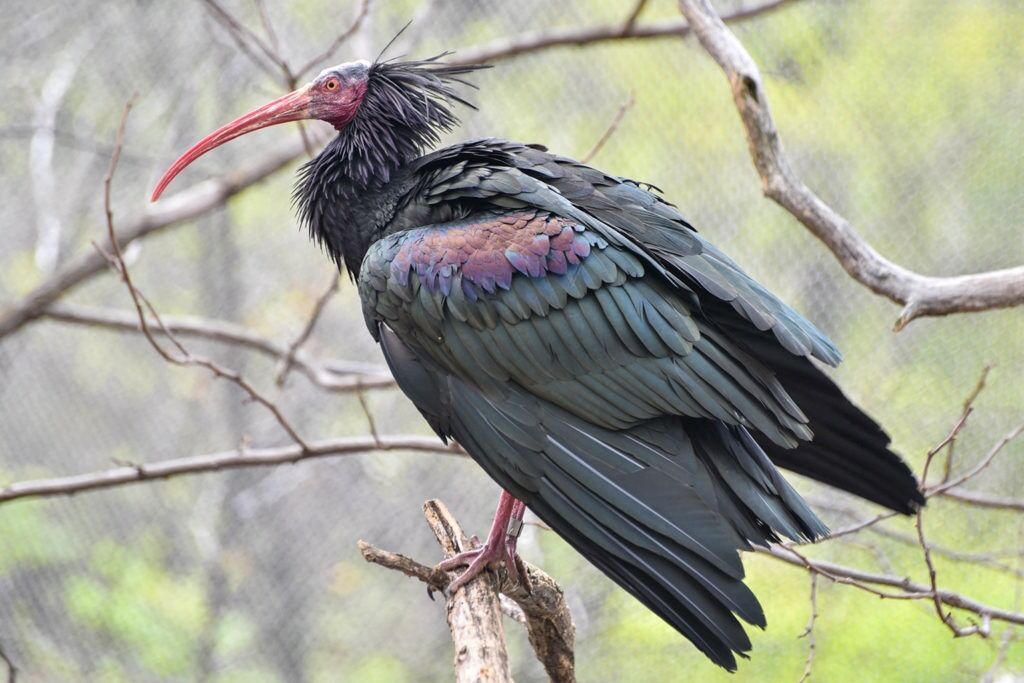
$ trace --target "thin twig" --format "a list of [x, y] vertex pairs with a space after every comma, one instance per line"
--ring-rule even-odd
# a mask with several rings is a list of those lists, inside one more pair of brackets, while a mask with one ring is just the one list
[[648, 3], [648, 0], [636, 0], [633, 8], [623, 24], [622, 31], [623, 34], [628, 34], [636, 24], [639, 17], [641, 15]]
[[960, 476], [951, 480], [925, 490], [924, 497], [933, 497], [967, 482], [974, 478], [990, 465], [996, 456], [1001, 452], [1004, 447], [1010, 443], [1024, 432], [1024, 422], [1012, 429], [1000, 439], [976, 465]]
[[[275, 49], [254, 32], [249, 29], [216, 0], [202, 0], [212, 15], [228, 32], [239, 49], [262, 70], [271, 75], [279, 71], [287, 74], [291, 73], [287, 63]], [[269, 64], [262, 59], [268, 60]]]
[[356, 390], [356, 395], [362, 411], [366, 419], [368, 428], [372, 437], [375, 441], [375, 442], [379, 440], [380, 436], [377, 428], [376, 421], [370, 409], [364, 392], [360, 390]]
[[811, 678], [812, 669], [816, 648], [815, 627], [818, 615], [817, 592], [817, 585], [818, 573], [813, 569], [809, 571], [810, 581], [810, 616], [806, 627], [800, 638], [806, 637], [808, 641], [808, 652], [803, 673], [797, 683], [803, 683]]
[[591, 149], [581, 160], [582, 163], [587, 164], [598, 154], [619, 127], [626, 114], [635, 105], [635, 93], [631, 90], [628, 100], [621, 105], [607, 128]]
[[952, 613], [944, 610], [943, 602], [940, 597], [937, 581], [937, 572], [932, 559], [930, 547], [926, 539], [923, 526], [923, 509], [919, 509], [916, 515], [915, 526], [927, 569], [931, 588], [931, 598], [937, 615], [940, 621], [958, 638], [973, 635], [978, 635], [986, 639], [990, 633], [989, 622], [986, 616], [982, 615], [982, 623], [975, 623], [968, 627], [961, 627], [956, 621]]
[[[387, 368], [379, 365], [333, 360], [319, 361], [298, 349], [292, 359], [294, 367], [304, 374], [314, 385], [329, 391], [343, 393], [362, 390], [394, 388], [395, 383]], [[198, 338], [251, 350], [273, 359], [279, 359], [288, 353], [288, 346], [258, 334], [249, 328], [225, 321], [188, 316], [174, 316], [162, 315], [163, 326], [178, 337]], [[141, 333], [142, 329], [136, 314], [132, 312], [73, 304], [55, 303], [46, 308], [42, 317], [66, 323], [109, 330]], [[152, 316], [146, 316], [151, 332], [163, 334]]]
[[[963, 404], [962, 414], [965, 418], [972, 410], [974, 403], [985, 387], [988, 376], [993, 366], [992, 364], [986, 364], [983, 368], [979, 378], [973, 390], [966, 398]], [[955, 450], [955, 434], [948, 446], [944, 462], [942, 482], [947, 482], [951, 476]], [[926, 484], [926, 479], [922, 479], [922, 485]]]
[[285, 380], [295, 361], [295, 356], [299, 349], [310, 337], [328, 302], [339, 291], [339, 280], [338, 273], [332, 270], [332, 274], [328, 286], [317, 299], [312, 311], [303, 328], [289, 346], [286, 353], [282, 356], [275, 379], [276, 385], [280, 387], [284, 385]]
[[[180, 366], [197, 366], [205, 368], [218, 378], [225, 379], [239, 387], [252, 399], [268, 410], [291, 439], [304, 449], [309, 448], [307, 443], [277, 405], [259, 391], [237, 371], [226, 368], [209, 359], [191, 354], [164, 324], [156, 310], [135, 285], [117, 239], [110, 196], [112, 180], [123, 144], [124, 128], [134, 100], [134, 95], [125, 106], [117, 132], [114, 150], [104, 182], [104, 206], [107, 222], [107, 234], [112, 251], [107, 257], [113, 267], [120, 275], [132, 299], [143, 334], [154, 350], [169, 363]], [[165, 349], [150, 330], [147, 318], [147, 310], [165, 336], [177, 350], [176, 354]]]
[[7, 683], [16, 683], [18, 674], [18, 669], [13, 661], [5, 651], [1, 645], [0, 647], [0, 659], [4, 662], [7, 672], [6, 679]]
[[981, 508], [1020, 511], [1024, 511], [1024, 499], [1016, 499], [992, 495], [980, 492], [959, 489], [955, 490], [945, 490], [937, 491], [935, 495], [940, 495], [944, 498], [967, 505]]
[[355, 18], [348, 28], [337, 35], [328, 48], [311, 59], [295, 71], [296, 77], [301, 78], [312, 69], [332, 58], [339, 48], [359, 30], [369, 13], [372, 0], [362, 0], [359, 10]]

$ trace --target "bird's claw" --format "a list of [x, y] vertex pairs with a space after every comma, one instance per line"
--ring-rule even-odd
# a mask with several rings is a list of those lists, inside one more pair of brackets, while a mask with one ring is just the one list
[[496, 544], [486, 544], [458, 554], [439, 563], [436, 567], [443, 571], [451, 571], [459, 567], [466, 566], [465, 570], [452, 580], [448, 587], [448, 591], [453, 594], [489, 567], [503, 562], [509, 579], [514, 584], [519, 584], [519, 572], [514, 539], [510, 538]]

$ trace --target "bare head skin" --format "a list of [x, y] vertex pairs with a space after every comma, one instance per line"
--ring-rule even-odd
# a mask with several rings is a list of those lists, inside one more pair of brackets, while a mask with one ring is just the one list
[[233, 139], [262, 128], [289, 122], [307, 119], [318, 119], [330, 123], [337, 129], [342, 129], [354, 118], [366, 94], [369, 77], [370, 63], [365, 59], [341, 64], [324, 70], [311, 82], [290, 93], [263, 105], [219, 128], [199, 141], [178, 158], [161, 177], [152, 194], [151, 201], [156, 201], [174, 178], [191, 163], [208, 152]]

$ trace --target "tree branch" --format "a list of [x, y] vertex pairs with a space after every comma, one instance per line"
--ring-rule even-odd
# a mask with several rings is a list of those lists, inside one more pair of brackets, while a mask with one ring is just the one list
[[746, 132], [750, 154], [762, 182], [763, 192], [790, 213], [827, 246], [850, 276], [874, 292], [904, 306], [894, 326], [899, 331], [915, 318], [1016, 306], [1024, 302], [1024, 266], [968, 275], [939, 277], [918, 274], [883, 257], [853, 229], [849, 222], [802, 183], [790, 165], [771, 114], [764, 85], [757, 65], [742, 44], [717, 15], [707, 0], [679, 0], [679, 6], [706, 51], [721, 67], [730, 82], [733, 98]]
[[347, 437], [309, 442], [305, 448], [297, 444], [279, 447], [252, 449], [243, 446], [236, 450], [178, 458], [148, 463], [131, 463], [106, 470], [62, 477], [24, 481], [10, 484], [0, 489], [0, 504], [20, 499], [64, 496], [130, 484], [193, 474], [231, 469], [291, 464], [318, 458], [359, 454], [377, 451], [407, 451], [456, 455], [461, 455], [463, 451], [453, 444], [446, 445], [436, 438], [410, 435], [371, 437]]
[[[132, 300], [143, 335], [155, 351], [170, 364], [187, 367], [202, 367], [218, 378], [227, 380], [241, 389], [254, 401], [265, 408], [294, 442], [305, 450], [308, 445], [297, 429], [276, 403], [259, 391], [239, 372], [223, 366], [208, 358], [192, 354], [166, 327], [153, 305], [134, 284], [118, 240], [114, 224], [111, 200], [111, 185], [120, 155], [127, 118], [135, 98], [134, 94], [126, 104], [117, 130], [115, 146], [103, 184], [103, 201], [107, 226], [107, 236], [112, 251], [107, 253], [97, 246], [97, 251], [104, 255], [113, 269], [119, 274]], [[153, 334], [147, 320], [147, 310], [172, 346], [171, 351], [163, 347]]]
[[[122, 246], [167, 228], [177, 226], [224, 205], [228, 199], [286, 167], [306, 151], [302, 137], [298, 136], [278, 148], [235, 171], [200, 183], [162, 199], [159, 204], [150, 205], [141, 214], [126, 222], [118, 238]], [[449, 58], [453, 64], [492, 62], [568, 45], [587, 45], [621, 39], [643, 39], [686, 35], [690, 30], [685, 21], [679, 20], [643, 26], [634, 25], [623, 31], [623, 23], [579, 29], [559, 29], [525, 34], [466, 49]], [[89, 250], [70, 260], [21, 299], [0, 309], [0, 339], [39, 318], [48, 306], [87, 280], [105, 270], [104, 258]], [[726, 15], [723, 20], [738, 22], [753, 18], [786, 5], [794, 0], [771, 0], [764, 3]]]
[[[569, 683], [575, 681], [574, 655], [575, 631], [562, 589], [552, 578], [535, 566], [522, 561], [519, 574], [527, 579], [520, 584], [512, 584], [503, 568], [499, 570], [497, 585], [488, 571], [470, 582], [467, 587], [481, 586], [491, 594], [481, 605], [489, 615], [502, 610], [500, 598], [507, 597], [515, 607], [513, 619], [525, 623], [530, 643], [552, 682]], [[417, 562], [403, 555], [382, 550], [360, 540], [358, 548], [366, 561], [401, 572], [427, 584], [429, 590], [444, 591], [456, 573], [449, 574]], [[440, 501], [428, 501], [424, 506], [424, 513], [447, 556], [470, 549], [456, 520]], [[467, 591], [461, 589], [454, 596], [448, 595], [449, 622], [451, 625], [452, 602]], [[453, 625], [453, 637], [456, 641], [457, 652], [461, 652], [456, 635]], [[479, 645], [472, 645], [469, 652], [480, 651]], [[456, 662], [457, 674], [461, 663], [458, 656]], [[466, 680], [493, 680], [488, 678], [480, 679], [470, 677]], [[478, 601], [478, 593], [469, 597]]]
[[[292, 357], [292, 364], [317, 386], [330, 391], [341, 392], [394, 387], [394, 380], [386, 367], [363, 363], [347, 363], [343, 361], [318, 361], [301, 350], [296, 350]], [[189, 316], [160, 316], [166, 329], [177, 336], [199, 338], [249, 349], [271, 358], [280, 358], [288, 355], [288, 346], [260, 335], [246, 327], [228, 322]], [[137, 316], [127, 311], [55, 302], [45, 309], [39, 316], [66, 323], [112, 330], [142, 333], [142, 327]], [[163, 334], [153, 318], [147, 315], [146, 319], [154, 334]]]
[[295, 362], [295, 357], [300, 348], [310, 337], [315, 326], [330, 300], [339, 291], [339, 275], [336, 269], [333, 269], [327, 289], [318, 297], [308, 319], [300, 332], [289, 345], [286, 353], [282, 355], [275, 378], [276, 385], [280, 387], [284, 385], [287, 376]]
[[986, 494], [981, 492], [962, 490], [942, 490], [936, 492], [936, 495], [964, 504], [982, 508], [1020, 511], [1024, 511], [1024, 500]]
[[0, 661], [3, 661], [7, 671], [6, 678], [7, 683], [17, 683], [18, 668], [1, 646], [0, 647]]
[[[232, 172], [196, 184], [147, 207], [141, 214], [125, 222], [117, 238], [122, 246], [170, 227], [182, 224], [224, 204], [233, 196], [268, 177], [289, 164], [302, 153], [303, 148], [300, 140], [296, 138]], [[107, 262], [103, 255], [94, 251], [86, 251], [65, 263], [55, 274], [45, 280], [19, 301], [0, 311], [0, 339], [17, 330], [25, 324], [41, 316], [46, 307], [90, 278], [105, 271]], [[110, 251], [109, 241], [101, 245], [105, 251]]]
[[[543, 50], [568, 46], [585, 46], [597, 43], [627, 39], [651, 39], [687, 36], [691, 30], [689, 24], [682, 20], [670, 20], [644, 25], [632, 24], [627, 18], [626, 22], [587, 27], [556, 28], [499, 39], [485, 45], [461, 50], [452, 58], [459, 63], [482, 63], [504, 59]], [[754, 18], [788, 4], [794, 0], [771, 0], [738, 10], [723, 17], [724, 21], [737, 23]]]
[[587, 154], [581, 158], [581, 163], [588, 164], [601, 150], [618, 129], [626, 114], [635, 104], [635, 93], [631, 91], [629, 97], [619, 108], [608, 127]]
[[[758, 548], [756, 552], [770, 556], [775, 559], [816, 572], [834, 582], [855, 586], [885, 599], [916, 600], [933, 600], [933, 593], [930, 587], [912, 581], [908, 578], [870, 572], [825, 561], [806, 558], [792, 549], [774, 545], [771, 549]], [[942, 604], [974, 613], [983, 619], [996, 620], [1020, 625], [1024, 625], [1024, 614], [987, 605], [958, 593], [943, 589], [937, 589], [934, 594]], [[876, 590], [872, 586], [883, 586], [899, 589], [899, 593], [890, 593]]]

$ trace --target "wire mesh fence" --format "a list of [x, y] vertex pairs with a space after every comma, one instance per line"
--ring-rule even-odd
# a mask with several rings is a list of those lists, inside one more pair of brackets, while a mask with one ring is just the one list
[[[441, 607], [427, 600], [422, 587], [364, 563], [355, 548], [359, 538], [432, 562], [438, 552], [419, 512], [423, 499], [442, 497], [466, 527], [484, 531], [499, 491], [467, 458], [390, 451], [195, 476], [0, 507], [0, 645], [20, 669], [19, 680], [424, 681], [450, 678], [451, 651]], [[476, 78], [478, 111], [462, 110], [464, 124], [451, 140], [488, 135], [544, 144], [561, 153], [582, 158], [623, 110], [620, 123], [592, 161], [604, 170], [656, 184], [705, 235], [834, 338], [847, 357], [837, 379], [893, 434], [896, 447], [918, 469], [926, 450], [946, 435], [984, 364], [997, 364], [956, 451], [965, 468], [1021, 417], [1024, 319], [1019, 309], [917, 321], [898, 335], [890, 330], [899, 309], [859, 287], [787, 213], [764, 199], [722, 74], [692, 40], [664, 35], [531, 50], [503, 58]], [[1024, 139], [1024, 11], [1018, 3], [992, 0], [941, 6], [928, 2], [792, 0], [733, 24], [763, 69], [783, 140], [802, 177], [886, 256], [920, 272], [952, 275], [1024, 263], [1021, 152]], [[76, 265], [104, 235], [102, 184], [121, 107], [137, 92], [113, 194], [115, 221], [122, 226], [147, 212], [146, 197], [164, 166], [202, 134], [287, 88], [279, 72], [242, 48], [213, 8], [222, 7], [297, 65], [317, 55], [352, 23], [361, 9], [352, 3], [77, 3], [57, 1], [6, 6], [0, 21], [0, 188], [0, 310]], [[199, 369], [169, 366], [135, 333], [43, 315], [0, 339], [0, 484], [221, 451], [288, 443], [276, 420], [236, 388]], [[286, 347], [302, 329], [332, 273], [328, 262], [299, 229], [290, 209], [293, 164], [221, 205], [132, 243], [126, 255], [138, 284], [162, 314], [235, 323]], [[842, 586], [822, 585], [817, 661], [823, 680], [976, 680], [990, 672], [1020, 672], [1024, 658], [1013, 638], [947, 642], [948, 632], [918, 604], [881, 603]], [[529, 526], [519, 550], [564, 584], [575, 620], [582, 680], [717, 680], [699, 654], [546, 531]], [[411, 18], [391, 53], [418, 56], [585, 27], [622, 25], [633, 5], [619, 2], [428, 2], [372, 3], [357, 32], [323, 65], [372, 56]], [[1018, 607], [1022, 528], [1016, 516], [939, 503], [929, 513], [936, 543], [997, 557], [1017, 573], [944, 560], [942, 581], [1007, 609]], [[191, 336], [187, 346], [253, 378], [311, 438], [364, 435], [371, 430], [357, 393], [324, 391], [297, 369], [277, 388], [278, 357]], [[799, 636], [809, 615], [806, 575], [766, 559], [750, 558], [750, 582], [765, 604], [770, 624], [735, 680], [797, 680], [807, 655]], [[302, 350], [318, 362], [383, 364], [361, 318], [354, 286], [345, 277]], [[922, 577], [919, 552], [874, 534], [862, 544], [823, 544], [815, 556]], [[298, 135], [284, 127], [235, 141], [181, 176], [181, 187], [234, 172]], [[367, 409], [381, 434], [430, 434], [420, 417], [396, 389], [364, 391]], [[130, 299], [115, 275], [102, 269], [64, 292], [59, 304], [130, 313]], [[1021, 488], [1020, 445], [1011, 445], [977, 485], [1009, 497]], [[543, 679], [522, 632], [508, 627], [516, 680]], [[801, 479], [798, 486], [834, 525], [849, 521], [833, 493]], [[651, 0], [636, 25], [659, 26], [680, 20], [673, 2]], [[752, 9], [753, 4], [718, 2], [721, 15]], [[878, 511], [843, 498], [864, 519]]]

